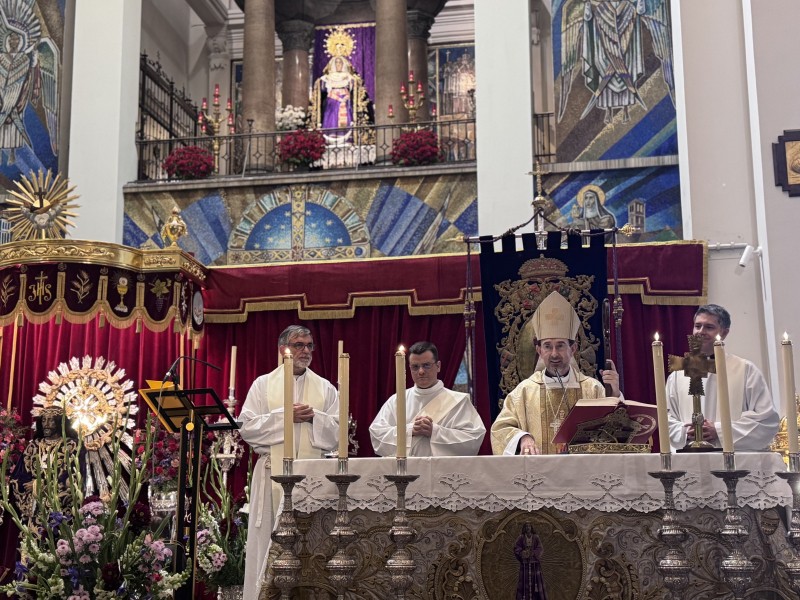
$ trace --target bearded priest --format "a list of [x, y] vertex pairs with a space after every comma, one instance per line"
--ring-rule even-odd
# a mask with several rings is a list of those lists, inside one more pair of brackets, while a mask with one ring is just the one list
[[570, 410], [580, 398], [599, 398], [607, 396], [603, 383], [609, 384], [613, 396], [620, 397], [619, 378], [615, 368], [601, 370], [602, 382], [581, 373], [573, 357], [577, 349], [576, 339], [580, 323], [578, 316], [569, 302], [556, 290], [543, 300], [532, 317], [536, 348], [539, 359], [537, 368], [532, 375], [520, 383], [506, 398], [502, 409], [491, 429], [492, 453], [510, 455], [555, 454], [563, 451], [563, 444], [554, 444], [553, 439]]

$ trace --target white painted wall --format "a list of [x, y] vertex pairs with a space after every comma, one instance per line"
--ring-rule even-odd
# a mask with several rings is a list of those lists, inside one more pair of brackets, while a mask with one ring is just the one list
[[527, 220], [532, 215], [531, 202], [534, 196], [532, 176], [526, 174], [532, 170], [533, 160], [531, 121], [532, 109], [530, 31], [530, 8], [527, 0], [504, 0], [496, 2], [484, 1], [475, 3], [477, 140], [478, 184], [478, 222], [480, 234], [495, 234]]
[[80, 195], [80, 215], [71, 238], [122, 243], [123, 202], [122, 185], [136, 178], [137, 159], [135, 141], [138, 100], [140, 35], [141, 29], [141, 0], [110, 1], [106, 0], [81, 0], [76, 7], [71, 126], [69, 145], [69, 177]]
[[184, 89], [189, 92], [190, 17], [194, 14], [184, 0], [141, 0], [142, 8], [141, 39], [141, 51], [147, 53], [149, 57], [159, 61], [166, 74], [175, 81], [176, 89]]

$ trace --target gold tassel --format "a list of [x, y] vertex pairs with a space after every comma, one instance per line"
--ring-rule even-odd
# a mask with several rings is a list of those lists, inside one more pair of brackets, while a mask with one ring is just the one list
[[98, 328], [102, 328], [105, 326], [106, 322], [105, 314], [101, 311], [98, 315]]
[[60, 309], [59, 308], [56, 312], [55, 317], [55, 324], [59, 327], [62, 323], [62, 313]]
[[19, 312], [17, 316], [16, 323], [17, 327], [22, 327], [24, 324], [24, 316], [22, 312]]
[[141, 318], [137, 318], [135, 328], [135, 332], [136, 334], [140, 334], [142, 330], [142, 320]]

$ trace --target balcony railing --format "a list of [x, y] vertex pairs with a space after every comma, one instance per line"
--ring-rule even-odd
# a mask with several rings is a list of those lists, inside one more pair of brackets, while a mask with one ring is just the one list
[[[358, 169], [368, 167], [393, 167], [391, 159], [392, 144], [404, 131], [425, 128], [435, 131], [438, 137], [443, 163], [457, 163], [474, 161], [476, 156], [476, 132], [474, 119], [400, 125], [356, 127], [349, 130], [321, 130], [328, 142], [324, 156], [310, 167], [315, 170]], [[268, 133], [246, 133], [223, 136], [192, 137], [166, 140], [137, 140], [138, 166], [138, 181], [155, 181], [169, 179], [163, 167], [163, 161], [177, 147], [195, 145], [206, 148], [215, 154], [217, 163], [216, 176], [254, 176], [293, 171], [293, 166], [281, 162], [278, 149], [281, 138], [286, 132]]]
[[534, 114], [534, 128], [533, 132], [534, 144], [534, 151], [535, 159], [546, 163], [555, 161], [556, 156], [554, 112]]

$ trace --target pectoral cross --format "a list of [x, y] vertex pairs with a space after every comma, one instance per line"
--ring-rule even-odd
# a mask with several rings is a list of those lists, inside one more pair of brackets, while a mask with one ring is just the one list
[[560, 428], [563, 421], [560, 415], [555, 416], [550, 425], [553, 430], [553, 434], [551, 439], [554, 439], [557, 433]]

